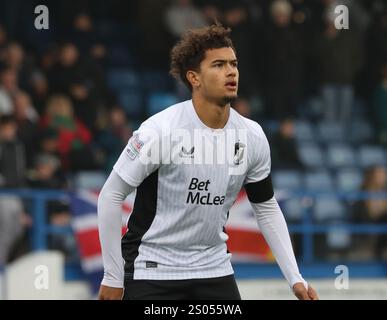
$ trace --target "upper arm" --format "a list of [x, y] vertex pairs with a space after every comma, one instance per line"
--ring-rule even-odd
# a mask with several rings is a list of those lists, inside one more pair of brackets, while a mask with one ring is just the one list
[[261, 127], [259, 125], [258, 137], [252, 141], [254, 144], [251, 151], [250, 168], [247, 173], [246, 178], [244, 182], [244, 186], [248, 197], [251, 202], [256, 203], [264, 202], [272, 198], [274, 194], [271, 178], [271, 167], [270, 148], [269, 143]]
[[113, 169], [125, 182], [134, 187], [136, 187], [140, 185], [144, 179], [157, 169], [161, 164], [161, 156], [160, 152], [161, 144], [161, 137], [158, 130], [154, 126], [150, 126], [146, 121], [139, 129], [134, 132], [127, 145], [122, 152]]

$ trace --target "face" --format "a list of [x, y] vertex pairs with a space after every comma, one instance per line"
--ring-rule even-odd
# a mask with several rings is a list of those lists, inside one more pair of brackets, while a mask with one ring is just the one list
[[384, 167], [377, 167], [374, 172], [373, 179], [374, 177], [374, 182], [377, 187], [382, 188], [386, 185], [387, 176], [386, 169], [385, 171]]
[[4, 72], [1, 78], [1, 79], [2, 84], [6, 90], [10, 91], [14, 90], [17, 86], [17, 73], [13, 70], [8, 70]]
[[22, 48], [17, 44], [13, 44], [9, 46], [7, 52], [7, 58], [9, 65], [15, 66], [19, 66], [22, 62], [24, 58], [24, 53]]
[[120, 109], [113, 109], [110, 115], [111, 119], [111, 123], [114, 127], [118, 127], [123, 126], [126, 124], [126, 116], [124, 112]]
[[0, 139], [4, 141], [13, 141], [16, 137], [17, 131], [17, 127], [15, 123], [7, 123], [9, 124], [4, 124], [0, 129]]
[[55, 168], [53, 165], [49, 164], [41, 164], [37, 166], [37, 173], [40, 179], [45, 180], [47, 180], [51, 178], [55, 172]]
[[281, 126], [281, 130], [282, 134], [286, 137], [293, 137], [294, 133], [294, 127], [293, 122], [289, 121], [285, 121]]
[[237, 98], [239, 75], [237, 64], [237, 59], [234, 50], [228, 47], [216, 49], [207, 50], [204, 60], [201, 63], [199, 72], [189, 71], [187, 76], [193, 86], [193, 90], [202, 95], [207, 100], [222, 105], [226, 104]]
[[28, 108], [30, 105], [30, 101], [28, 96], [24, 94], [19, 94], [14, 97], [14, 104], [15, 114], [16, 114], [18, 118], [23, 118], [27, 117]]
[[62, 48], [61, 53], [60, 59], [62, 64], [65, 66], [71, 66], [77, 61], [78, 57], [78, 52], [77, 48], [73, 45], [72, 44], [68, 44]]
[[46, 138], [41, 141], [41, 147], [43, 151], [50, 153], [56, 153], [58, 150], [58, 142], [56, 138]]
[[273, 20], [276, 25], [280, 27], [287, 27], [290, 23], [290, 16], [287, 14], [279, 13], [275, 13], [277, 14], [273, 14]]

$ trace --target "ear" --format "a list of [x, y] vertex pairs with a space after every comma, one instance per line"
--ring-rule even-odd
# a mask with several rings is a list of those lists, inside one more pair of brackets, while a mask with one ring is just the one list
[[192, 88], [196, 88], [200, 87], [200, 76], [197, 72], [190, 70], [188, 72], [187, 70], [186, 77], [187, 79], [190, 83], [192, 87]]

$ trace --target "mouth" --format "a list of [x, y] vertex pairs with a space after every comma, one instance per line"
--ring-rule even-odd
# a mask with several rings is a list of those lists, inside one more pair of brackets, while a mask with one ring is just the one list
[[227, 81], [225, 85], [227, 89], [232, 90], [236, 90], [237, 88], [237, 81]]

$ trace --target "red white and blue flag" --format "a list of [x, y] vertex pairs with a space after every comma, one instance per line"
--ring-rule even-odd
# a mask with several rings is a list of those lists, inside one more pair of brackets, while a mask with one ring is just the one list
[[[71, 207], [73, 218], [73, 225], [80, 252], [82, 269], [89, 281], [93, 292], [97, 294], [103, 275], [103, 265], [98, 230], [97, 207], [98, 196], [99, 192], [89, 191], [82, 190], [76, 193], [72, 196]], [[248, 200], [245, 192], [243, 189], [239, 194], [234, 204], [230, 210], [228, 222], [226, 225], [226, 231], [229, 236], [227, 243], [228, 249], [232, 254], [232, 259], [233, 263], [242, 262], [271, 262], [274, 260], [269, 248], [258, 228], [254, 213]], [[126, 232], [127, 221], [132, 211], [135, 197], [135, 191], [125, 201], [123, 205], [122, 226], [122, 234]]]

